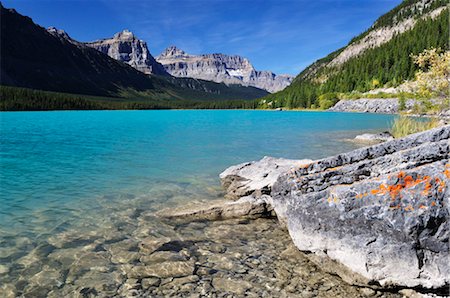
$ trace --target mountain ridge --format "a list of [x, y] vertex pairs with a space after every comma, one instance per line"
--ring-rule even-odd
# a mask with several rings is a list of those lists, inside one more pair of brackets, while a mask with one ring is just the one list
[[203, 54], [197, 55], [189, 54], [175, 46], [170, 46], [154, 59], [164, 66], [167, 72], [176, 77], [189, 77], [208, 80], [216, 82], [223, 82], [227, 84], [241, 84], [245, 86], [251, 86], [263, 89], [271, 92], [275, 92], [283, 89], [291, 83], [293, 77], [288, 75], [277, 75], [270, 71], [257, 71], [247, 58], [237, 55], [230, 55], [219, 53]]

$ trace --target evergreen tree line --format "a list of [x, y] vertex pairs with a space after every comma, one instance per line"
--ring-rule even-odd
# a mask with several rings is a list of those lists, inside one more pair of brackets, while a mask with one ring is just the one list
[[[354, 91], [363, 92], [379, 87], [397, 86], [406, 80], [413, 79], [418, 68], [411, 58], [411, 54], [417, 54], [428, 48], [440, 48], [448, 51], [449, 29], [449, 13], [447, 9], [434, 19], [430, 18], [419, 20], [413, 29], [396, 36], [386, 43], [378, 47], [367, 50], [361, 55], [354, 57], [337, 67], [320, 67], [320, 63], [325, 64], [339, 53], [338, 51], [319, 61], [312, 66], [318, 68], [314, 75], [304, 76], [308, 69], [298, 76], [291, 85], [282, 91], [265, 97], [265, 102], [272, 102], [274, 107], [302, 108], [319, 107], [319, 95], [335, 92], [350, 92]], [[317, 82], [319, 78], [325, 78], [323, 83]], [[264, 101], [260, 101], [260, 106], [265, 104]]]
[[219, 100], [213, 101], [199, 100], [163, 99], [159, 100], [142, 98], [138, 99], [114, 98], [89, 96], [45, 91], [6, 86], [0, 86], [0, 111], [34, 111], [57, 110], [114, 110], [118, 109], [122, 110], [133, 109], [253, 109], [257, 107], [257, 100]]

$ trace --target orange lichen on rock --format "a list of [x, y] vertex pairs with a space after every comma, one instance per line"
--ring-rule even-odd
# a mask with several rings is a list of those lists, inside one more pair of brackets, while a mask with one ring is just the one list
[[[437, 192], [442, 192], [445, 190], [446, 184], [440, 177], [432, 177], [425, 175], [423, 176], [415, 174], [409, 175], [402, 171], [392, 178], [399, 178], [392, 184], [380, 184], [378, 188], [371, 189], [369, 193], [376, 196], [381, 196], [385, 195], [391, 198], [390, 209], [401, 209], [402, 205], [401, 201], [408, 197], [413, 196], [417, 199], [417, 203], [408, 204], [408, 206], [403, 205], [405, 211], [412, 211], [416, 209], [428, 209], [427, 202], [419, 202], [419, 200], [429, 199]], [[357, 198], [362, 198], [364, 194], [360, 194], [354, 197]], [[431, 206], [436, 206], [436, 202], [432, 201]], [[449, 173], [450, 169], [448, 169]]]
[[412, 211], [415, 209], [411, 206], [413, 205], [409, 205], [403, 210], [408, 211]]
[[443, 192], [446, 186], [446, 185], [445, 181], [441, 181], [439, 184], [438, 190], [439, 192]]
[[425, 194], [426, 196], [432, 187], [431, 183], [429, 182], [430, 178], [428, 175], [423, 177], [419, 176], [415, 179], [410, 175], [406, 175], [402, 170], [397, 176], [400, 180], [397, 184], [389, 185], [381, 184], [378, 189], [372, 189], [371, 194], [375, 195], [379, 194], [383, 195], [388, 193], [393, 201], [401, 198], [401, 191], [407, 188], [411, 188], [421, 183], [425, 182], [427, 183], [423, 191], [424, 196]]
[[445, 169], [444, 171], [444, 175], [449, 179], [450, 179], [450, 169]]
[[391, 185], [387, 188], [392, 200], [393, 200], [397, 199], [400, 195], [401, 190], [405, 187], [404, 184], [398, 184], [394, 185]]
[[422, 190], [422, 195], [427, 196], [429, 193], [432, 187], [432, 185], [428, 180], [425, 185], [423, 192]]
[[372, 189], [371, 192], [371, 194], [375, 194], [373, 195], [380, 193], [381, 191], [377, 189]]
[[415, 180], [412, 178], [413, 177], [409, 175], [404, 178], [404, 183], [406, 188], [409, 187], [414, 186], [414, 184]]

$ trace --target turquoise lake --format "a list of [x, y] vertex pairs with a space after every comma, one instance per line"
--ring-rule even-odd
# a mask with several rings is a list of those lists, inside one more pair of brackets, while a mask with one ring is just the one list
[[124, 210], [156, 211], [164, 207], [182, 204], [194, 199], [214, 199], [222, 196], [218, 174], [227, 167], [238, 163], [260, 159], [266, 155], [296, 159], [317, 159], [363, 146], [348, 140], [363, 132], [380, 132], [388, 129], [394, 119], [392, 115], [324, 112], [306, 112], [181, 110], [177, 111], [75, 111], [53, 112], [16, 112], [0, 114], [1, 139], [0, 144], [0, 184], [1, 188], [0, 207], [0, 263], [12, 270], [7, 278], [12, 280], [21, 274], [15, 262], [56, 234], [72, 231], [89, 233], [116, 224], [121, 231], [127, 231], [127, 225], [119, 221]]

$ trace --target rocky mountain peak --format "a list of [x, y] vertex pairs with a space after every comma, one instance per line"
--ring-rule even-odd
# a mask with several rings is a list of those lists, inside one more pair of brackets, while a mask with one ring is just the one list
[[111, 38], [104, 39], [91, 42], [84, 44], [95, 49], [117, 60], [128, 64], [138, 70], [146, 74], [168, 75], [163, 66], [157, 62], [151, 54], [145, 42], [137, 38], [132, 32], [127, 29], [117, 33]]
[[51, 26], [47, 28], [47, 32], [56, 37], [60, 39], [60, 40], [64, 40], [69, 42], [73, 44], [80, 45], [80, 43], [70, 37], [64, 30], [56, 28], [56, 27]]
[[175, 46], [170, 46], [164, 50], [157, 58], [157, 59], [161, 59], [171, 57], [184, 57], [189, 55], [184, 51]]
[[167, 72], [176, 77], [187, 77], [206, 80], [228, 84], [237, 84], [245, 86], [253, 86], [271, 92], [279, 91], [289, 85], [293, 78], [289, 76], [278, 76], [269, 71], [257, 71], [247, 58], [237, 55], [230, 55], [219, 53], [205, 54], [197, 55], [189, 54], [175, 46], [170, 46], [157, 56], [156, 60], [163, 65]]
[[51, 34], [55, 36], [62, 37], [68, 39], [70, 39], [69, 35], [63, 30], [62, 29], [58, 29], [55, 27], [51, 26], [47, 28], [47, 31]]
[[129, 29], [124, 29], [124, 30], [115, 34], [113, 38], [116, 40], [125, 41], [131, 41], [137, 38], [135, 36], [131, 31], [127, 30]]

